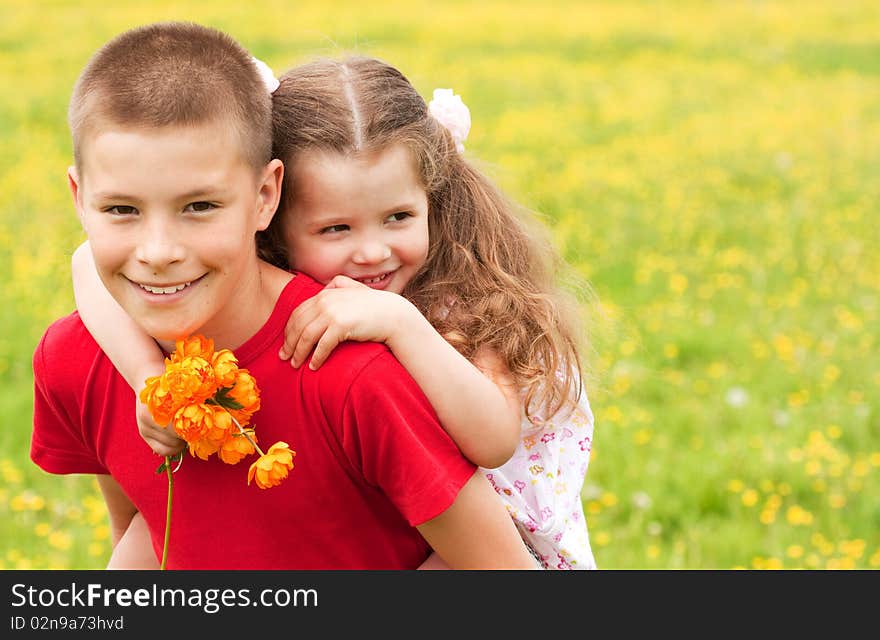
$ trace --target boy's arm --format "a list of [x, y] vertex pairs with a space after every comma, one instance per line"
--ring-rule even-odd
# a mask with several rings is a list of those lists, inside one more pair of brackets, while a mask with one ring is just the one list
[[97, 480], [109, 512], [111, 535], [113, 550], [107, 569], [159, 569], [153, 550], [148, 529], [143, 518], [117, 482], [110, 475], [98, 475]]
[[417, 527], [423, 537], [450, 569], [537, 569], [538, 565], [525, 546], [505, 508], [483, 475], [478, 470], [461, 490], [452, 505], [439, 515]]
[[[71, 262], [74, 293], [77, 309], [83, 324], [123, 377], [136, 393], [140, 391], [148, 377], [161, 374], [164, 370], [164, 357], [157, 345], [126, 313], [111, 296], [102, 283], [95, 267], [87, 240], [75, 250]], [[145, 406], [138, 402], [136, 408], [137, 421], [141, 435], [154, 452], [160, 455], [173, 455], [182, 450], [184, 444], [171, 429], [165, 429], [154, 422]]]
[[97, 481], [107, 506], [110, 520], [111, 542], [114, 548], [120, 541], [131, 523], [133, 517], [138, 511], [117, 482], [110, 475], [96, 475]]
[[138, 511], [133, 517], [128, 528], [114, 548], [106, 568], [127, 570], [136, 569], [159, 569], [160, 566], [153, 549], [149, 530], [144, 519]]
[[311, 367], [316, 369], [340, 342], [347, 340], [384, 342], [425, 393], [444, 428], [467, 458], [481, 467], [496, 468], [506, 462], [513, 453], [520, 439], [521, 414], [520, 399], [515, 385], [503, 362], [491, 350], [483, 349], [477, 354], [476, 366], [452, 347], [408, 300], [396, 294], [374, 290], [342, 276], [337, 276], [323, 291], [301, 304], [294, 312], [287, 326], [281, 357], [292, 357], [293, 366], [301, 365], [312, 350]]

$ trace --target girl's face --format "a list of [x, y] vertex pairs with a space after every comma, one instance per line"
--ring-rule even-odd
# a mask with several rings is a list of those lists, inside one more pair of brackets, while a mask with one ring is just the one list
[[410, 152], [404, 145], [395, 144], [372, 154], [352, 156], [316, 150], [302, 153], [292, 165], [293, 203], [283, 222], [283, 230], [288, 250], [290, 266], [325, 284], [341, 273], [372, 288], [400, 293], [425, 262], [428, 251], [428, 203]]

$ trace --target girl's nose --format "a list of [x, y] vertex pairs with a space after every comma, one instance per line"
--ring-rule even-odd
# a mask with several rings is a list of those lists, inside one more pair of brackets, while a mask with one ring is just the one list
[[357, 264], [378, 264], [388, 259], [391, 255], [390, 247], [386, 243], [375, 241], [369, 241], [361, 244], [353, 256], [353, 261]]

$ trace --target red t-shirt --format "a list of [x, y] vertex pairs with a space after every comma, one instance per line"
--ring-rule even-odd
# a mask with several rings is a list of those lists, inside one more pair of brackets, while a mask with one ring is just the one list
[[[229, 466], [213, 455], [207, 462], [187, 455], [175, 477], [168, 567], [183, 569], [410, 569], [418, 567], [431, 550], [414, 527], [446, 511], [475, 470], [440, 426], [435, 413], [419, 387], [383, 344], [347, 342], [339, 345], [318, 371], [294, 367], [277, 357], [287, 319], [296, 305], [319, 291], [322, 285], [298, 273], [282, 292], [270, 318], [257, 334], [235, 351], [240, 364], [254, 375], [261, 392], [261, 407], [251, 420], [262, 449], [281, 439], [296, 451], [293, 471], [280, 485], [264, 490], [247, 484], [247, 471], [255, 455]], [[134, 417], [135, 395], [91, 336], [75, 312], [49, 326], [34, 354], [35, 404], [31, 459], [49, 473], [111, 474], [142, 513], [151, 530], [154, 549], [160, 557], [164, 537], [167, 479], [154, 473], [161, 461], [140, 438]]]

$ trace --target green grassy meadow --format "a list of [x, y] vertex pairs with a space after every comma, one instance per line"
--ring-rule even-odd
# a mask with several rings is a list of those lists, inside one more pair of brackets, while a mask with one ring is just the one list
[[0, 419], [0, 568], [102, 568], [111, 552], [106, 514], [93, 478], [46, 475], [28, 460], [33, 401], [31, 355], [47, 324], [75, 308], [69, 280], [69, 255], [84, 238], [69, 200], [65, 172], [72, 159], [65, 109], [75, 77], [95, 49], [126, 27], [163, 19], [193, 20], [226, 30], [278, 72], [314, 56], [357, 52], [379, 56], [400, 67], [427, 98], [435, 87], [452, 87], [470, 107], [473, 124], [466, 151], [515, 198], [538, 212], [574, 273], [591, 284], [580, 296], [591, 335], [591, 399], [596, 416], [595, 449], [583, 494], [595, 556], [600, 568], [880, 569], [880, 226], [875, 217], [880, 185], [880, 5], [871, 1], [738, 2], [285, 2], [97, 2], [0, 0]]

